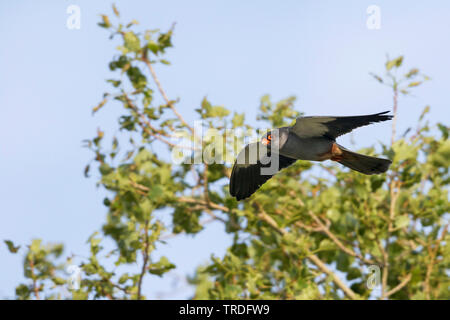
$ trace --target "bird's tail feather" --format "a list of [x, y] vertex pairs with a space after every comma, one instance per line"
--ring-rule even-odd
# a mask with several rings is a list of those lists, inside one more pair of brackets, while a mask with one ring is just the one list
[[387, 171], [391, 163], [391, 160], [385, 159], [369, 156], [364, 155], [353, 152], [346, 149], [341, 146], [338, 147], [342, 152], [341, 159], [338, 160], [338, 162], [347, 167], [358, 172], [369, 175], [383, 173]]

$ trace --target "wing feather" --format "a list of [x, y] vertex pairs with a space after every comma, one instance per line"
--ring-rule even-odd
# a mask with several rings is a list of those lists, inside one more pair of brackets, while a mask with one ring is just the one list
[[299, 117], [291, 130], [300, 137], [303, 138], [324, 137], [323, 136], [334, 139], [341, 135], [351, 132], [353, 129], [371, 124], [375, 122], [379, 122], [393, 119], [391, 115], [386, 115], [389, 111], [369, 115], [341, 117], [325, 116]]
[[[253, 143], [246, 146], [239, 154], [233, 167], [230, 179], [229, 190], [231, 195], [235, 197], [238, 201], [249, 197], [276, 173], [270, 174], [262, 174], [261, 169], [270, 167], [270, 162], [264, 165], [262, 162], [266, 163], [271, 154], [263, 154], [262, 152], [267, 150], [260, 150], [264, 147], [259, 143]], [[278, 171], [294, 163], [296, 159], [291, 158], [279, 155], [279, 166]], [[264, 161], [260, 161], [264, 158]]]

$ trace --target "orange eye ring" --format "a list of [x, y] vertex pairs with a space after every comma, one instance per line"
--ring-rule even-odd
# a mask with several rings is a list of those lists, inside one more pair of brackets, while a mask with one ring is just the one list
[[272, 138], [271, 134], [267, 134], [267, 136], [262, 139], [262, 144], [266, 146], [270, 144], [272, 139]]

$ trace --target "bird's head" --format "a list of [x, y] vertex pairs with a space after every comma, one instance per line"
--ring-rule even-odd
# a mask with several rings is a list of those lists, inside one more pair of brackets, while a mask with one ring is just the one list
[[278, 150], [284, 145], [287, 140], [289, 133], [289, 129], [286, 127], [282, 127], [284, 128], [280, 128], [272, 130], [268, 132], [263, 136], [260, 143], [268, 148], [273, 148], [277, 150]]
[[262, 144], [266, 146], [270, 146], [271, 145], [272, 137], [272, 133], [271, 131], [267, 133], [262, 137], [261, 142]]

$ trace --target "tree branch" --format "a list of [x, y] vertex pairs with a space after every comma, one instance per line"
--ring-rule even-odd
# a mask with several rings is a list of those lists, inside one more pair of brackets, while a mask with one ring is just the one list
[[430, 293], [431, 290], [430, 285], [431, 274], [435, 264], [435, 261], [438, 249], [439, 249], [441, 241], [443, 240], [448, 231], [448, 228], [449, 224], [447, 224], [444, 228], [441, 235], [436, 241], [435, 247], [431, 249], [431, 245], [426, 246], [429, 254], [430, 260], [430, 261], [427, 266], [426, 278], [425, 279], [424, 285], [424, 289], [426, 297], [428, 300], [431, 298]]
[[312, 254], [306, 257], [314, 264], [323, 272], [332, 277], [333, 280], [338, 287], [344, 292], [346, 296], [353, 300], [357, 300], [358, 298], [354, 292], [342, 282], [342, 280], [323, 263], [316, 255]]
[[393, 101], [393, 111], [392, 130], [391, 141], [391, 145], [393, 145], [395, 141], [396, 129], [397, 116], [398, 102], [398, 90], [396, 86], [395, 85], [393, 92], [394, 90]]
[[[389, 273], [389, 249], [391, 232], [393, 231], [393, 222], [395, 218], [395, 208], [399, 193], [398, 186], [398, 181], [395, 180], [395, 171], [390, 176], [389, 190], [390, 192], [390, 208], [388, 222], [388, 227], [385, 246], [381, 251], [383, 256], [383, 264], [384, 264], [382, 276], [382, 288], [381, 299], [387, 298], [388, 277]], [[392, 124], [391, 149], [395, 141], [396, 129], [397, 116], [398, 104], [398, 90], [397, 83], [395, 78], [393, 78], [394, 83], [393, 88], [394, 95], [393, 96], [393, 119]], [[380, 242], [380, 248], [382, 245]]]
[[[319, 268], [323, 272], [330, 276], [335, 284], [343, 291], [346, 296], [354, 300], [359, 298], [356, 295], [349, 287], [345, 285], [341, 279], [322, 262], [316, 255], [310, 253], [306, 258]], [[287, 231], [283, 229], [278, 227], [277, 223], [266, 213], [263, 210], [259, 215], [262, 220], [264, 221], [276, 231], [282, 235], [287, 234]]]
[[320, 227], [320, 230], [322, 230], [340, 249], [347, 254], [356, 258], [357, 258], [366, 264], [372, 265], [377, 263], [374, 260], [365, 258], [360, 254], [351, 249], [346, 247], [330, 230], [329, 228], [324, 225], [321, 221], [312, 211], [308, 210], [307, 212]]
[[34, 264], [33, 259], [30, 259], [29, 262], [31, 275], [33, 283], [32, 285], [34, 294], [36, 298], [36, 300], [40, 300], [39, 289], [37, 285], [36, 277], [34, 271]]
[[141, 294], [142, 282], [145, 274], [147, 270], [147, 266], [149, 259], [148, 251], [149, 247], [148, 229], [149, 225], [149, 221], [148, 218], [145, 222], [144, 231], [144, 244], [143, 259], [143, 263], [140, 275], [139, 276], [138, 284], [137, 299], [140, 300], [141, 298]]
[[183, 125], [188, 128], [191, 132], [191, 133], [195, 133], [193, 127], [189, 126], [182, 116], [181, 115], [176, 109], [172, 102], [168, 97], [163, 88], [150, 61], [147, 56], [145, 50], [145, 53], [142, 58], [142, 60], [147, 66], [154, 80], [159, 91], [167, 105], [171, 108], [174, 113]]
[[386, 298], [400, 290], [411, 280], [412, 274], [410, 273], [405, 277], [401, 283], [394, 288], [387, 292], [385, 295]]
[[[317, 231], [323, 231], [341, 250], [347, 254], [354, 257], [359, 259], [366, 264], [372, 265], [378, 263], [373, 260], [364, 258], [361, 254], [360, 254], [351, 249], [346, 247], [330, 230], [328, 226], [324, 225], [320, 218], [310, 210], [307, 210], [308, 215], [319, 225], [319, 228], [317, 228]], [[303, 201], [299, 198], [296, 199], [301, 207], [305, 207]], [[296, 197], [296, 195], [292, 193], [290, 194], [294, 197]]]
[[198, 150], [198, 148], [190, 147], [189, 146], [177, 145], [173, 143], [162, 137], [169, 137], [169, 135], [161, 130], [159, 130], [152, 126], [142, 113], [128, 96], [125, 92], [123, 95], [131, 109], [138, 115], [138, 122], [143, 131], [149, 136], [152, 136], [171, 147], [175, 147], [185, 149], [194, 150]]

